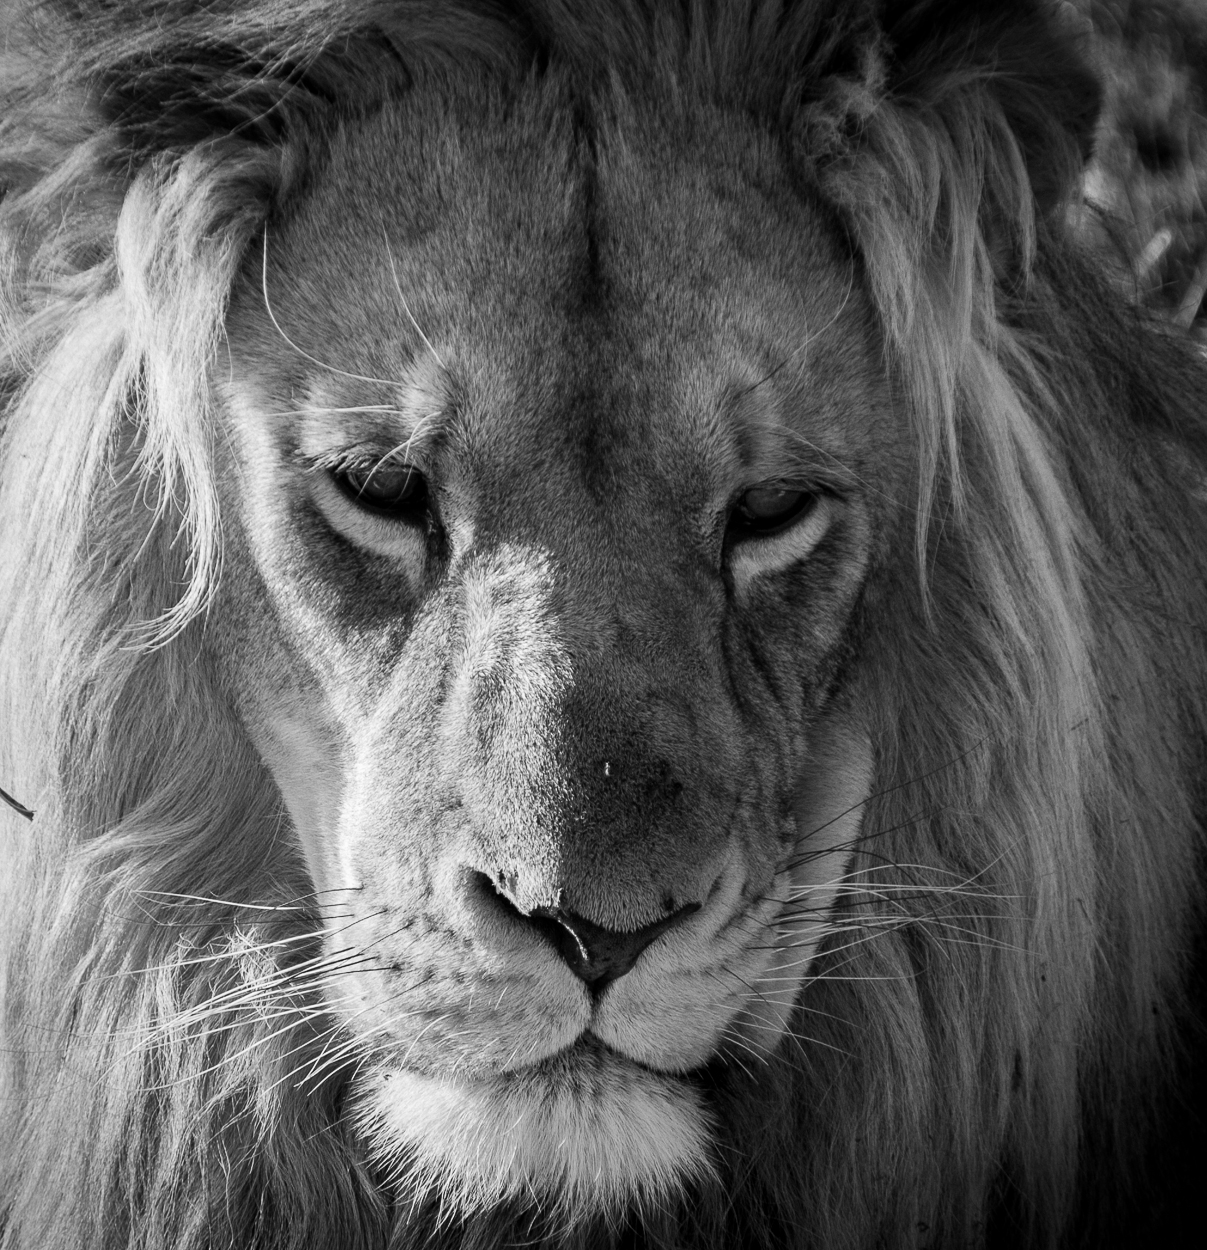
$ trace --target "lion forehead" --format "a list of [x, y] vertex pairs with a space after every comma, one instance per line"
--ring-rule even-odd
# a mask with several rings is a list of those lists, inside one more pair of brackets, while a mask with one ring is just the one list
[[[693, 544], [728, 502], [737, 477], [781, 474], [786, 461], [857, 480], [870, 463], [892, 464], [888, 449], [901, 435], [886, 399], [878, 328], [827, 218], [798, 194], [796, 172], [742, 119], [719, 114], [702, 136], [685, 126], [600, 120], [584, 135], [551, 88], [528, 87], [502, 116], [476, 93], [411, 97], [344, 133], [308, 196], [269, 242], [262, 279], [235, 293], [229, 334], [242, 377], [256, 379], [255, 410], [304, 403], [302, 424], [333, 445], [376, 437], [378, 446], [402, 445], [419, 465], [431, 454], [444, 490], [474, 506], [477, 536], [515, 537], [517, 525], [546, 547], [576, 541], [584, 561], [605, 550], [595, 520], [609, 521], [609, 541], [634, 571], [683, 556], [679, 536]], [[273, 435], [290, 451], [306, 439], [296, 420], [275, 422]], [[281, 329], [304, 355], [281, 350]]]

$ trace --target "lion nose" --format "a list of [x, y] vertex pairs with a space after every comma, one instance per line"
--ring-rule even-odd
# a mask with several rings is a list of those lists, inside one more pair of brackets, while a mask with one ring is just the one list
[[603, 927], [573, 912], [553, 907], [537, 907], [527, 914], [530, 923], [551, 940], [566, 964], [593, 991], [597, 992], [630, 971], [643, 951], [660, 935], [681, 922], [700, 908], [700, 903], [688, 903], [665, 918], [634, 931], [617, 931]]

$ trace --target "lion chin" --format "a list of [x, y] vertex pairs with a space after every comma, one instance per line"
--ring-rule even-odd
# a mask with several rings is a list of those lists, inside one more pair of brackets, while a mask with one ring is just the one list
[[569, 1221], [662, 1202], [688, 1184], [712, 1174], [710, 1117], [701, 1093], [684, 1079], [649, 1070], [587, 1038], [567, 1050], [528, 1069], [493, 1078], [464, 1081], [406, 1071], [384, 1072], [364, 1079], [357, 1094], [355, 1116], [378, 1159], [410, 1187], [435, 1192], [460, 1215], [510, 1202], [536, 1200]]

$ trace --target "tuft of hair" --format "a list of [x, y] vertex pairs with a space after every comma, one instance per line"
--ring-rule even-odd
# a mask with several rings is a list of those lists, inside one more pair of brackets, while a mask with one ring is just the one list
[[[0, 228], [0, 782], [37, 812], [33, 824], [0, 807], [0, 942], [4, 963], [0, 1115], [0, 1244], [9, 1249], [448, 1245], [707, 1246], [1052, 1244], [1097, 1216], [1104, 1190], [1125, 1194], [1129, 1143], [1174, 1059], [1200, 884], [1207, 663], [1207, 434], [1203, 363], [1193, 346], [1121, 306], [1065, 225], [1098, 107], [1070, 27], [1045, 3], [897, 0], [4, 0]], [[598, 86], [640, 98], [651, 78], [755, 115], [808, 167], [852, 240], [854, 272], [877, 304], [893, 381], [910, 413], [918, 467], [917, 528], [869, 601], [852, 694], [868, 715], [879, 764], [860, 849], [794, 1033], [758, 1074], [731, 1073], [709, 1096], [718, 1134], [717, 1173], [642, 1209], [579, 1222], [510, 1200], [451, 1217], [437, 1195], [373, 1173], [344, 1100], [357, 1055], [329, 1011], [341, 984], [319, 941], [336, 916], [311, 894], [274, 787], [207, 667], [199, 633], [222, 562], [209, 371], [220, 361], [226, 298], [252, 241], [323, 173], [323, 146], [340, 126], [444, 67], [468, 62], [509, 75], [571, 65], [586, 109]], [[978, 884], [937, 904], [935, 879]]]

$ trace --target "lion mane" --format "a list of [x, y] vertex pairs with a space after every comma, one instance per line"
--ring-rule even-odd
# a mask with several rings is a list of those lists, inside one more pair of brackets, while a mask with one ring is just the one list
[[[1128, 1242], [1156, 1207], [1141, 1164], [1180, 1128], [1166, 1114], [1185, 1092], [1200, 910], [1207, 723], [1207, 366], [1193, 343], [1123, 303], [1079, 238], [1077, 188], [1098, 106], [1072, 21], [1054, 5], [954, 0], [210, 0], [6, 2], [0, 220], [4, 248], [0, 500], [0, 783], [34, 813], [0, 807], [3, 981], [0, 1124], [0, 1244], [6, 1249], [252, 1247], [841, 1247]], [[699, 1165], [627, 1194], [550, 1200], [536, 1187], [465, 1195], [419, 1165], [382, 1157], [352, 1095], [364, 1059], [356, 1033], [331, 1010], [342, 984], [322, 938], [339, 916], [316, 894], [276, 783], [219, 672], [212, 617], [241, 560], [215, 464], [225, 438], [216, 401], [238, 338], [231, 291], [267, 289], [271, 240], [300, 204], [330, 185], [347, 128], [466, 68], [485, 78], [567, 84], [558, 116], [587, 132], [605, 94], [640, 113], [649, 82], [672, 82], [684, 106], [742, 115], [801, 171], [798, 191], [841, 240], [847, 281], [873, 311], [884, 384], [901, 413], [911, 498], [871, 563], [825, 685], [870, 742], [874, 771], [815, 957], [778, 1046], [685, 1075], [708, 1129]]]

